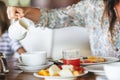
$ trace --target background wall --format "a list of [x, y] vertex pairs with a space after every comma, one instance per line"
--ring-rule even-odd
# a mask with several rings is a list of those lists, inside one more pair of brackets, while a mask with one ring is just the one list
[[89, 42], [88, 34], [86, 28], [80, 27], [70, 27], [58, 29], [54, 29], [54, 30], [46, 28], [44, 29], [42, 29], [39, 27], [29, 31], [26, 38], [21, 41], [22, 45], [24, 46], [27, 51], [36, 51], [43, 50], [47, 51], [47, 55], [50, 59], [51, 56], [53, 59], [58, 59], [62, 58], [62, 50], [67, 49], [80, 49], [81, 53], [80, 51], [81, 56], [83, 56], [90, 55], [91, 53], [90, 49]]
[[45, 51], [43, 50], [47, 51], [47, 56], [50, 57], [51, 57], [53, 42], [53, 30], [45, 28], [46, 29], [41, 29], [39, 26], [38, 28], [34, 28], [28, 32], [26, 37], [22, 40], [21, 41], [22, 45], [24, 46], [27, 51], [40, 51], [42, 50]]
[[53, 44], [52, 55], [53, 59], [57, 59], [62, 58], [62, 51], [65, 49], [80, 49], [80, 55], [82, 56], [91, 55], [90, 47], [89, 43], [89, 39], [88, 34], [86, 28], [74, 26], [75, 27], [70, 27], [58, 29], [53, 30]]

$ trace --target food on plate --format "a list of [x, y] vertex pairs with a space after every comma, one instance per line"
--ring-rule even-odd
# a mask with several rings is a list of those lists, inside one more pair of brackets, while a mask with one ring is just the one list
[[74, 75], [70, 69], [62, 69], [59, 73], [59, 75], [63, 77], [74, 76]]
[[101, 62], [105, 62], [107, 60], [103, 57], [93, 56], [89, 56], [87, 57], [82, 57], [80, 61], [82, 62], [80, 63], [94, 63]]
[[[104, 57], [98, 56], [88, 56], [86, 57], [81, 57], [80, 59], [80, 63], [93, 63], [106, 62], [106, 59]], [[63, 59], [61, 59], [59, 60], [57, 61], [63, 63]]]
[[40, 70], [38, 73], [39, 75], [50, 76], [50, 75], [47, 69], [45, 70]]
[[63, 65], [61, 66], [63, 70], [65, 70], [70, 69], [68, 70], [73, 71], [74, 67], [71, 65]]
[[73, 75], [76, 76], [78, 76], [80, 72], [79, 72], [75, 70], [74, 72], [73, 70]]
[[53, 65], [48, 68], [43, 70], [43, 69], [38, 72], [38, 75], [47, 76], [60, 76], [64, 77], [73, 76], [78, 76], [80, 74], [84, 73], [84, 68], [82, 67], [78, 67], [80, 68], [76, 70], [75, 67], [74, 67], [71, 65], [62, 65], [60, 69], [57, 65]]
[[58, 67], [59, 66], [53, 65], [49, 68], [48, 69], [50, 76], [58, 75], [59, 71], [60, 73], [60, 68]]

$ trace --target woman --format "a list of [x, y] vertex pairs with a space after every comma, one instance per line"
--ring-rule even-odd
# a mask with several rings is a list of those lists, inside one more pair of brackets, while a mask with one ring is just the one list
[[7, 11], [7, 8], [4, 2], [2, 1], [0, 1], [0, 52], [1, 52], [7, 56], [11, 55], [15, 52], [21, 53], [25, 52], [25, 50], [19, 42], [11, 40], [8, 35], [8, 32], [7, 31], [10, 24], [10, 22], [7, 16], [6, 9]]
[[[119, 57], [120, 55], [120, 29], [118, 21], [116, 18], [117, 18], [120, 20], [120, 10], [119, 12], [120, 4], [119, 0], [81, 0], [78, 4], [71, 6], [70, 6], [65, 9], [46, 10], [42, 9], [34, 8], [27, 7], [29, 8], [23, 7], [25, 8], [13, 7], [8, 7], [8, 16], [10, 19], [14, 19], [14, 18], [18, 19], [24, 16], [32, 20], [37, 24], [37, 22], [39, 26], [42, 26], [52, 28], [59, 28], [67, 26], [83, 26], [87, 28], [90, 36], [90, 40], [92, 53], [93, 55], [106, 56], [112, 56]], [[36, 15], [31, 15], [34, 14]], [[40, 16], [40, 20], [39, 18]], [[117, 17], [116, 16], [117, 14]]]

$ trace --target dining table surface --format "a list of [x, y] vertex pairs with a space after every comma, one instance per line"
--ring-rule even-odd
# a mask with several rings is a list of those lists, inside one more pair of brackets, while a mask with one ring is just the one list
[[[33, 72], [24, 72], [17, 67], [16, 64], [17, 58], [11, 56], [7, 58], [6, 58], [8, 65], [9, 72], [5, 74], [1, 74], [0, 76], [0, 80], [46, 80], [44, 78], [40, 78], [33, 76]], [[103, 75], [95, 75], [94, 73], [90, 72], [89, 72], [85, 75], [81, 76], [76, 79], [79, 80], [109, 80]]]

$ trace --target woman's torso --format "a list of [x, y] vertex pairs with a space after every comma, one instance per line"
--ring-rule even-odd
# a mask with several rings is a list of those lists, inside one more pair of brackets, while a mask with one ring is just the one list
[[[113, 30], [113, 36], [114, 44], [111, 40], [111, 38], [112, 38], [110, 33], [109, 30], [109, 19], [107, 17], [103, 17], [104, 9], [104, 5], [102, 0], [99, 1], [95, 0], [90, 0], [92, 5], [91, 4], [91, 8], [88, 8], [87, 13], [88, 14], [86, 22], [87, 23], [86, 26], [88, 30], [89, 33], [92, 53], [93, 55], [102, 56], [111, 56], [118, 57], [120, 55], [119, 51], [120, 47], [120, 31], [119, 24], [120, 23], [116, 22], [115, 27]], [[103, 23], [102, 21], [103, 19]]]
[[[104, 56], [113, 56], [118, 57], [120, 54], [120, 31], [118, 21], [115, 25], [115, 27], [113, 31], [113, 35], [114, 45], [111, 41], [111, 36], [109, 30], [109, 21], [107, 17], [104, 17], [102, 20], [104, 9], [104, 7], [103, 0], [81, 0], [77, 5], [69, 6], [65, 9], [51, 10], [51, 12], [47, 13], [43, 10], [44, 11], [40, 10], [43, 12], [39, 25], [42, 26], [47, 26], [54, 29], [54, 28], [58, 28], [70, 26], [82, 26], [87, 28], [88, 29], [90, 41], [92, 53], [93, 55]], [[47, 16], [48, 18], [48, 19], [46, 18]], [[103, 23], [102, 21], [103, 19]]]

